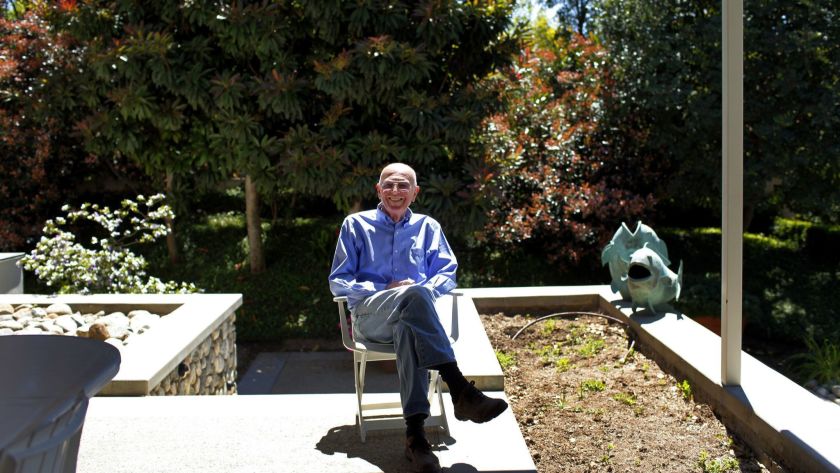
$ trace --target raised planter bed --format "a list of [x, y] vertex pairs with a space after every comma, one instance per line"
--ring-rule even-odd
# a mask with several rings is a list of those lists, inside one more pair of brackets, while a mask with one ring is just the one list
[[236, 394], [236, 358], [235, 310], [242, 305], [242, 296], [238, 294], [186, 294], [182, 295], [138, 294], [67, 295], [51, 296], [17, 294], [13, 295], [0, 295], [0, 304], [9, 304], [15, 307], [25, 304], [44, 308], [59, 302], [70, 306], [74, 312], [111, 314], [117, 312], [126, 314], [136, 310], [144, 310], [162, 316], [155, 324], [140, 334], [132, 335], [129, 344], [114, 343], [121, 352], [122, 362], [119, 372], [100, 394], [126, 396], [199, 394]]

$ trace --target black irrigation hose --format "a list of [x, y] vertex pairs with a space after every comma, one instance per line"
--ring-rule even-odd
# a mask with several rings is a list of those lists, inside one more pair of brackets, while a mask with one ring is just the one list
[[537, 318], [524, 326], [512, 336], [511, 340], [515, 340], [524, 330], [537, 323], [547, 319], [562, 316], [567, 316], [588, 315], [600, 317], [616, 322], [625, 326], [629, 325], [626, 322], [611, 316], [602, 313], [586, 312], [580, 312], [576, 311], [574, 312], [563, 312], [551, 314]]

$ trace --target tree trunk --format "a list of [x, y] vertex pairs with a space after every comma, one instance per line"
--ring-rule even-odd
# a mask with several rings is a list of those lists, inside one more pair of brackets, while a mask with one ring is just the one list
[[[166, 237], [166, 239], [169, 261], [172, 266], [176, 265], [180, 262], [175, 233], [174, 220], [166, 217], [165, 222], [169, 231]], [[173, 181], [174, 177], [172, 173], [167, 172], [165, 178], [165, 192], [168, 200], [171, 202], [173, 198]]]
[[265, 262], [262, 245], [261, 236], [261, 225], [259, 213], [259, 196], [250, 176], [246, 176], [245, 183], [246, 223], [247, 227], [249, 250], [250, 271], [253, 275], [265, 271]]

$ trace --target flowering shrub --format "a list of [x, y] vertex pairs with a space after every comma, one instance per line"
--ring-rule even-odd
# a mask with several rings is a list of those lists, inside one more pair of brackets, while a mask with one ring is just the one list
[[633, 222], [655, 203], [653, 197], [633, 192], [617, 165], [621, 150], [611, 142], [603, 129], [605, 118], [605, 101], [609, 96], [611, 83], [604, 50], [590, 39], [575, 35], [567, 39], [559, 38], [554, 49], [536, 47], [524, 50], [512, 68], [488, 81], [506, 101], [508, 109], [487, 119], [481, 138], [487, 144], [486, 165], [490, 171], [483, 190], [488, 200], [487, 225], [477, 238], [502, 247], [528, 246], [537, 250], [558, 265], [576, 266], [584, 262], [597, 262], [600, 249], [622, 221]]
[[[47, 220], [43, 229], [43, 235], [32, 252], [21, 259], [20, 265], [26, 270], [33, 271], [38, 278], [61, 293], [182, 293], [199, 292], [195, 285], [170, 281], [164, 282], [157, 278], [146, 274], [147, 262], [144, 258], [132, 252], [129, 247], [136, 244], [152, 242], [169, 232], [164, 219], [175, 218], [171, 208], [163, 202], [164, 195], [159, 194], [146, 198], [140, 194], [135, 201], [128, 199], [123, 200], [120, 209], [114, 210], [94, 204], [85, 203], [77, 210], [72, 210], [66, 204], [62, 209], [66, 216]], [[100, 232], [104, 230], [107, 236], [103, 237], [91, 236], [89, 248], [78, 242], [75, 234], [65, 229], [65, 225], [86, 222], [94, 223]]]

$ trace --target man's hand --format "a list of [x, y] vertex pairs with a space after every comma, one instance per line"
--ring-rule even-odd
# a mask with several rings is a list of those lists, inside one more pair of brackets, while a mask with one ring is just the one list
[[389, 283], [386, 287], [386, 289], [391, 289], [397, 287], [410, 285], [414, 284], [415, 281], [409, 278], [404, 280], [398, 281], [393, 281]]

